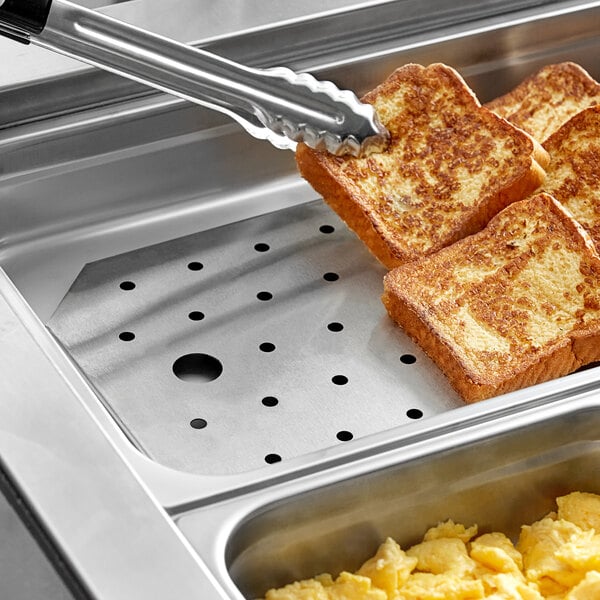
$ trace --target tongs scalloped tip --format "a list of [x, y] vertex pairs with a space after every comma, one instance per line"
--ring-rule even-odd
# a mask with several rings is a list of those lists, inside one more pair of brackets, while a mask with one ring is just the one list
[[362, 157], [385, 150], [389, 142], [390, 134], [380, 121], [374, 107], [370, 104], [361, 102], [353, 91], [339, 88], [331, 81], [316, 79], [311, 73], [297, 73], [285, 67], [277, 67], [266, 70], [269, 74], [286, 80], [297, 89], [303, 89], [310, 92], [311, 96], [304, 96], [304, 100], [308, 105], [312, 102], [318, 103], [322, 109], [321, 119], [329, 118], [328, 126], [322, 121], [321, 126], [316, 126], [317, 119], [294, 123], [290, 118], [279, 115], [277, 119], [279, 127], [271, 127], [280, 131], [292, 140], [304, 143], [315, 150], [326, 151], [337, 156], [350, 155], [356, 157]]
[[350, 135], [343, 139], [339, 136], [324, 131], [316, 133], [305, 131], [301, 141], [311, 148], [318, 151], [325, 151], [336, 156], [351, 156], [357, 158], [363, 158], [372, 154], [383, 152], [388, 146], [390, 137], [388, 131], [384, 129], [379, 133], [368, 137], [360, 141], [355, 135]]

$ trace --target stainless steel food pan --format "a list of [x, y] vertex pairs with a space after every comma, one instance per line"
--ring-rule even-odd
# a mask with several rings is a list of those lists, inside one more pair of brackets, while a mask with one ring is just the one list
[[[69, 122], [45, 142], [34, 156], [36, 161], [57, 161], [63, 152], [78, 153], [82, 158], [31, 167], [36, 174], [7, 173], [5, 193], [18, 228], [10, 232], [4, 267], [97, 393], [98, 397], [136, 449], [168, 469], [199, 475], [232, 475], [251, 472], [274, 462], [313, 456], [316, 450], [342, 448], [374, 434], [412, 426], [416, 420], [442, 414], [463, 404], [434, 366], [387, 317], [380, 300], [384, 270], [296, 173], [292, 153], [281, 153], [249, 139], [232, 126], [211, 127], [212, 121], [195, 133], [183, 135], [175, 114], [188, 109], [153, 96], [115, 117], [113, 107], [100, 110], [97, 121], [81, 122], [81, 116], [64, 117]], [[540, 34], [539, 19], [500, 28], [444, 29], [445, 38], [408, 47], [367, 52], [313, 67], [319, 75], [360, 91], [374, 85], [401, 63], [443, 60], [459, 68], [484, 100], [502, 92], [538, 65], [568, 57], [595, 71], [587, 53], [592, 29], [575, 11], [546, 18]], [[31, 158], [31, 139], [21, 137], [6, 160]], [[35, 211], [23, 210], [28, 199], [43, 193], [51, 200]], [[160, 128], [176, 128], [169, 139], [152, 140]], [[564, 29], [572, 33], [559, 50], [555, 41]]]
[[[355, 540], [364, 535], [367, 556], [390, 523], [399, 541], [406, 543], [439, 512], [426, 495], [447, 494], [446, 505], [468, 519], [463, 489], [491, 484], [491, 473], [541, 460], [593, 434], [600, 377], [597, 368], [471, 406], [463, 406], [439, 372], [387, 318], [379, 299], [383, 271], [295, 171], [293, 156], [252, 140], [221, 118], [159, 95], [111, 94], [110, 83], [87, 72], [66, 73], [76, 106], [44, 105], [48, 113], [32, 115], [18, 87], [6, 91], [16, 119], [7, 116], [0, 131], [0, 397], [0, 455], [16, 491], [50, 532], [49, 538], [81, 580], [100, 599], [161, 597], [161, 591], [177, 589], [177, 597], [232, 598], [263, 592], [264, 587], [323, 568], [338, 569], [314, 549], [312, 534]], [[489, 12], [453, 13], [449, 2], [420, 30], [416, 17], [403, 28], [396, 12], [401, 5], [418, 9], [422, 3], [372, 2], [350, 10], [301, 18], [207, 42], [208, 48], [264, 65], [286, 55], [287, 63], [361, 92], [376, 84], [401, 63], [444, 61], [459, 69], [484, 101], [503, 92], [543, 64], [574, 59], [600, 79], [600, 3], [557, 2]], [[301, 537], [310, 553], [293, 546], [280, 569], [266, 569], [262, 580], [251, 576], [268, 541], [284, 555], [288, 530]], [[427, 484], [399, 500], [400, 515], [418, 502], [422, 511], [411, 515], [411, 530], [403, 529], [369, 489], [391, 498], [416, 479]], [[339, 19], [355, 32], [356, 44], [342, 43], [332, 32]], [[102, 87], [100, 106], [84, 102], [91, 81]], [[33, 87], [53, 99], [57, 81], [37, 81]], [[571, 474], [562, 487], [593, 484]], [[536, 509], [545, 510], [550, 494], [540, 493]], [[475, 512], [474, 519], [491, 526], [488, 513]], [[343, 495], [356, 499], [356, 513], [342, 502]], [[304, 524], [302, 531], [288, 529], [288, 518]], [[364, 557], [351, 553], [341, 557], [354, 563]], [[542, 467], [550, 479], [563, 471]], [[316, 502], [315, 517], [302, 516]], [[340, 511], [339, 522], [325, 514]], [[523, 468], [535, 481], [536, 469]], [[510, 524], [498, 514], [498, 527]]]

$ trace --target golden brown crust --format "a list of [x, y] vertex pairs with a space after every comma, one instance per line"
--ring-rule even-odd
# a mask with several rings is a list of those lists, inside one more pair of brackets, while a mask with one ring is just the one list
[[510, 92], [486, 104], [485, 106], [529, 133], [536, 139], [543, 142], [571, 117], [585, 108], [598, 104], [600, 100], [600, 85], [580, 66], [570, 61], [546, 66], [526, 79]]
[[595, 106], [584, 110], [573, 117], [548, 139], [544, 145], [551, 156], [551, 161], [548, 168], [548, 177], [544, 184], [543, 189], [552, 195], [568, 208], [581, 225], [588, 231], [598, 250], [600, 250], [600, 106]]
[[391, 134], [391, 143], [386, 151], [363, 158], [337, 157], [299, 145], [296, 156], [300, 172], [324, 198], [383, 264], [390, 268], [431, 253], [479, 230], [502, 208], [534, 191], [542, 183], [544, 172], [540, 165], [547, 161], [546, 152], [527, 135], [482, 107], [458, 73], [446, 65], [434, 64], [427, 67], [407, 65], [397, 70], [383, 83], [362, 99], [374, 105], [380, 118]]
[[296, 160], [300, 171], [310, 182], [313, 189], [323, 197], [327, 203], [344, 221], [351, 230], [355, 232], [375, 257], [383, 264], [390, 268], [402, 262], [393, 254], [390, 246], [363, 208], [358, 190], [353, 190], [350, 184], [343, 185], [328, 168], [327, 161], [318, 160], [313, 151], [301, 143], [296, 151]]
[[391, 271], [385, 276], [383, 301], [392, 319], [412, 337], [436, 363], [465, 401], [472, 402], [562, 376], [583, 365], [600, 359], [600, 260], [589, 237], [565, 209], [548, 194], [539, 194], [508, 207], [493, 219], [484, 230], [430, 256]]

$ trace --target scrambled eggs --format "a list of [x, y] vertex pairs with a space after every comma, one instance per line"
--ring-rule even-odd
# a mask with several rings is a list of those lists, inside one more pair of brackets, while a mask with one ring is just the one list
[[356, 573], [343, 572], [336, 578], [326, 574], [268, 591], [264, 600], [472, 600], [481, 599], [504, 600], [600, 600], [600, 495], [575, 492], [557, 499], [557, 511], [530, 525], [524, 525], [516, 545], [505, 535], [497, 532], [477, 536], [477, 526], [467, 527], [449, 520], [428, 530], [422, 542], [404, 551], [392, 538], [386, 539], [373, 557], [366, 561]]

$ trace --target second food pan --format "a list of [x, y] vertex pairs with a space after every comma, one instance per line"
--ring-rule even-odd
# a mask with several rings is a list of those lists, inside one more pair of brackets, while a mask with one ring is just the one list
[[497, 418], [496, 423], [473, 423], [458, 431], [447, 431], [435, 441], [397, 450], [305, 480], [280, 485], [235, 501], [219, 503], [202, 511], [192, 511], [178, 518], [179, 526], [218, 575], [221, 582], [235, 594], [240, 590], [247, 599], [262, 598], [267, 590], [324, 573], [337, 575], [342, 571], [356, 571], [387, 537], [392, 537], [405, 549], [421, 541], [426, 530], [449, 519], [469, 527], [478, 525], [478, 534], [501, 532], [516, 542], [523, 525], [529, 525], [556, 510], [555, 498], [574, 492], [600, 493], [600, 449], [598, 433], [599, 404], [597, 395], [590, 392], [531, 411], [523, 411]]

